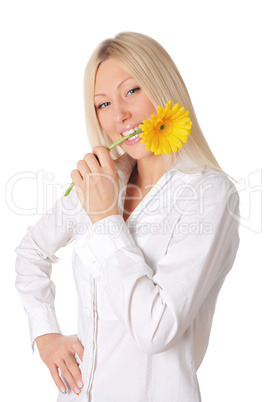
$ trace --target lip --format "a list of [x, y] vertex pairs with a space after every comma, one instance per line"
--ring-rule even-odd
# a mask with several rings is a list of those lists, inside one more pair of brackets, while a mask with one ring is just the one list
[[130, 141], [131, 140], [125, 140], [124, 143], [126, 146], [132, 146], [140, 142], [141, 139], [138, 134], [138, 137]]
[[139, 127], [140, 124], [144, 124], [141, 122], [139, 123], [137, 123], [129, 125], [124, 127], [119, 130], [120, 135], [121, 135], [122, 137], [124, 132], [135, 128], [135, 127]]

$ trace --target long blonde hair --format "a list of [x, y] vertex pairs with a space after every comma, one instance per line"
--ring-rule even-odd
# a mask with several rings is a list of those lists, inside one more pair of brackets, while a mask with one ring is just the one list
[[[201, 169], [206, 166], [222, 173], [222, 170], [210, 149], [199, 125], [190, 97], [184, 82], [175, 64], [170, 56], [158, 42], [147, 36], [139, 33], [131, 32], [123, 32], [116, 35], [114, 39], [107, 39], [100, 43], [93, 53], [86, 66], [84, 77], [84, 97], [86, 124], [89, 141], [92, 148], [97, 145], [109, 146], [112, 142], [104, 130], [100, 126], [96, 114], [94, 103], [94, 90], [95, 78], [99, 65], [107, 59], [112, 58], [116, 60], [139, 84], [149, 97], [156, 108], [159, 105], [164, 106], [171, 99], [174, 105], [177, 101], [189, 111], [189, 116], [192, 122], [192, 130], [184, 147], [178, 152], [171, 155], [164, 155], [165, 161], [168, 168], [175, 165], [181, 170], [187, 171], [192, 170]], [[121, 156], [124, 152], [120, 147], [116, 147], [111, 150], [112, 159], [116, 159]]]

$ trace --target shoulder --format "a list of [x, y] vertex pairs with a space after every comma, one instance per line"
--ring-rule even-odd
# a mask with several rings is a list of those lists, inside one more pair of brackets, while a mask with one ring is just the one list
[[237, 192], [236, 188], [233, 182], [226, 174], [212, 170], [208, 170], [199, 172], [187, 173], [182, 172], [176, 169], [171, 169], [169, 173], [171, 177], [171, 181], [177, 185], [183, 185], [184, 187], [187, 185], [192, 188], [194, 187], [196, 188], [205, 186], [211, 190], [217, 191], [216, 192], [220, 190], [221, 193]]
[[231, 204], [232, 208], [237, 209], [239, 205], [239, 198], [237, 190], [232, 180], [225, 174], [209, 170], [193, 173], [186, 173], [173, 169], [171, 172], [171, 179], [173, 190], [173, 194], [177, 202], [181, 205], [183, 205], [183, 209], [191, 208], [194, 203], [204, 207], [207, 211], [207, 207], [213, 208], [225, 208]]

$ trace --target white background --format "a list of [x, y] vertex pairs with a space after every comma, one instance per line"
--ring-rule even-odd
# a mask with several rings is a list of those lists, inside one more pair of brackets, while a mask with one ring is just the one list
[[[0, 88], [1, 116], [0, 122], [1, 138], [1, 279], [0, 283], [1, 311], [1, 383], [0, 398], [2, 402], [22, 400], [44, 402], [56, 400], [57, 391], [47, 369], [41, 361], [38, 352], [32, 355], [29, 340], [27, 319], [18, 296], [14, 288], [15, 274], [14, 270], [15, 256], [14, 250], [29, 225], [34, 224], [41, 214], [59, 198], [70, 181], [70, 172], [89, 149], [86, 138], [83, 107], [83, 76], [85, 65], [91, 53], [99, 42], [121, 31], [137, 31], [148, 35], [159, 41], [173, 57], [186, 83], [204, 133], [221, 166], [240, 183], [241, 212], [240, 249], [233, 269], [230, 273], [219, 297], [208, 352], [199, 372], [199, 378], [203, 402], [266, 401], [266, 341], [267, 337], [266, 312], [266, 222], [261, 208], [266, 201], [266, 95], [267, 91], [266, 72], [266, 12], [264, 1], [229, 0], [219, 1], [197, 0], [153, 2], [138, 1], [74, 1], [64, 0], [28, 1], [9, 0], [1, 2], [0, 17], [1, 59]], [[53, 278], [57, 285], [57, 311], [62, 330], [66, 334], [76, 333], [76, 298], [70, 263], [71, 247], [57, 253], [61, 260], [54, 268]]]

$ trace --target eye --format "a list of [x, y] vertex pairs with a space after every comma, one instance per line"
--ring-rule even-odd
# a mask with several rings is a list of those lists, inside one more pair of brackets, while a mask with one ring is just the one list
[[134, 88], [128, 91], [127, 94], [127, 95], [130, 94], [131, 95], [139, 91], [140, 89], [140, 87], [135, 87], [137, 88]]
[[111, 102], [106, 102], [104, 103], [103, 103], [98, 106], [97, 105], [97, 109], [103, 109], [107, 107], [110, 103]]

